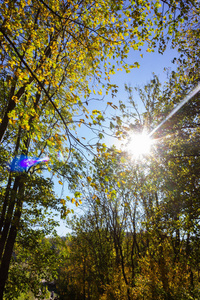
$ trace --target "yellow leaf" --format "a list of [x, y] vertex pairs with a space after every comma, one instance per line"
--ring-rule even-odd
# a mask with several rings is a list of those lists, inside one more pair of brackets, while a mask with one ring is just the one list
[[63, 185], [63, 184], [59, 179], [58, 183], [59, 181], [59, 184]]
[[12, 99], [15, 103], [18, 103], [19, 101], [17, 97], [15, 96], [13, 96]]
[[97, 93], [100, 95], [102, 95], [102, 90], [101, 90]]
[[87, 178], [88, 182], [91, 182], [92, 180], [92, 179], [89, 175]]

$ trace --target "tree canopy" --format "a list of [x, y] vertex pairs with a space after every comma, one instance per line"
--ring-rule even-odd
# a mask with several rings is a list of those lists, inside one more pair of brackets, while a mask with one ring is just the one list
[[[171, 74], [163, 93], [158, 92], [159, 84], [156, 78], [146, 89], [158, 93], [155, 102], [143, 99], [146, 109], [143, 119], [150, 127], [157, 123], [190, 88], [199, 81], [199, 75], [196, 70], [199, 35], [198, 22], [199, 7], [196, 1], [122, 1], [82, 0], [78, 1], [44, 0], [9, 0], [0, 2], [0, 96], [0, 167], [1, 171], [0, 204], [1, 211], [0, 226], [0, 299], [2, 299], [15, 242], [19, 250], [27, 236], [39, 226], [41, 230], [35, 241], [39, 243], [40, 237], [51, 232], [55, 224], [52, 211], [58, 211], [65, 218], [70, 211], [66, 200], [55, 194], [53, 187], [53, 176], [57, 176], [60, 184], [67, 180], [71, 189], [76, 192], [72, 202], [81, 203], [81, 191], [77, 191], [81, 180], [86, 180], [96, 191], [96, 203], [101, 202], [100, 190], [107, 197], [115, 202], [117, 191], [128, 179], [126, 174], [120, 180], [116, 181], [118, 174], [114, 174], [111, 165], [115, 168], [119, 162], [106, 151], [106, 146], [98, 143], [95, 151], [75, 131], [82, 126], [92, 129], [96, 126], [99, 139], [103, 136], [100, 131], [104, 118], [101, 110], [91, 110], [89, 105], [93, 92], [101, 95], [110, 91], [114, 94], [117, 90], [115, 85], [110, 84], [110, 77], [119, 66], [129, 72], [131, 68], [140, 66], [135, 60], [130, 66], [126, 62], [129, 50], [141, 51], [143, 45], [148, 45], [147, 51], [151, 52], [157, 47], [162, 54], [165, 50], [168, 42], [172, 43], [173, 47], [178, 47], [181, 55], [177, 60], [179, 65], [176, 73]], [[192, 238], [198, 214], [195, 210], [197, 206], [196, 181], [189, 180], [197, 170], [198, 162], [198, 150], [196, 142], [199, 138], [198, 119], [198, 103], [194, 98], [187, 116], [181, 110], [182, 116], [168, 127], [167, 131], [175, 130], [172, 141], [166, 138], [165, 143], [157, 146], [162, 168], [160, 185], [166, 188], [176, 181], [176, 190], [170, 191], [177, 209], [171, 220], [177, 224], [182, 220], [180, 213], [188, 211], [187, 200], [191, 205], [189, 211], [190, 216], [185, 226], [191, 230], [188, 236], [188, 244]], [[19, 169], [11, 170], [9, 164], [15, 159], [23, 156], [42, 158], [47, 155], [50, 160], [25, 169], [22, 173]], [[97, 154], [101, 160], [95, 160], [96, 174], [80, 174], [85, 167], [84, 158], [84, 150]], [[124, 127], [120, 117], [116, 117], [117, 126], [111, 124], [117, 136], [129, 129]], [[115, 243], [115, 247], [119, 247], [119, 259], [123, 260], [123, 250], [118, 244], [125, 233], [120, 229], [118, 239]], [[129, 279], [126, 274], [124, 262], [121, 261], [122, 273], [130, 298]], [[183, 204], [180, 208], [176, 199], [184, 187]], [[164, 293], [169, 293], [166, 277], [162, 277]], [[105, 268], [96, 262], [101, 277]], [[110, 279], [109, 270], [104, 271], [108, 273], [107, 281], [99, 281], [105, 286]], [[59, 150], [64, 154], [64, 161], [58, 159]], [[165, 210], [167, 215], [171, 214], [170, 202]], [[139, 176], [139, 185], [144, 180], [145, 172]], [[164, 174], [173, 176], [168, 183], [165, 179]], [[148, 195], [143, 198], [143, 204], [152, 197]], [[188, 155], [188, 144], [192, 141], [193, 145]], [[180, 228], [176, 229], [176, 238], [180, 236]], [[155, 180], [153, 173], [149, 185], [153, 184]], [[192, 195], [190, 201], [185, 196], [188, 192]], [[113, 259], [113, 254], [108, 245], [109, 255]], [[151, 216], [147, 216], [147, 223], [151, 222]], [[179, 166], [173, 161], [179, 158]], [[185, 177], [179, 181], [178, 174]], [[139, 187], [133, 187], [139, 194]], [[48, 252], [44, 244], [39, 244]], [[137, 121], [132, 128], [139, 126]], [[116, 108], [112, 102], [107, 103]], [[105, 161], [103, 168], [101, 161]]]

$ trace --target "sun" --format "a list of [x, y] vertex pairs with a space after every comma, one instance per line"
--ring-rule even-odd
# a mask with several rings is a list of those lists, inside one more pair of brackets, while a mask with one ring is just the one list
[[130, 140], [127, 144], [126, 147], [126, 151], [127, 151], [135, 158], [139, 158], [149, 153], [150, 153], [151, 145], [152, 145], [152, 141], [149, 135], [145, 133], [140, 133], [142, 134], [135, 134], [131, 135]]

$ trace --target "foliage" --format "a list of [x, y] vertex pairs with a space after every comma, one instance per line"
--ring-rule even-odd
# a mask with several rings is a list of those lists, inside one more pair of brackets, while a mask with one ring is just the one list
[[6, 287], [4, 295], [5, 299], [19, 299], [19, 297], [22, 297], [31, 293], [38, 299], [42, 299], [47, 298], [49, 293], [46, 286], [43, 284], [53, 281], [57, 276], [57, 271], [60, 263], [61, 265], [62, 258], [58, 249], [60, 241], [57, 237], [49, 239], [45, 237], [44, 233], [40, 230], [30, 230], [25, 232], [21, 233], [17, 240], [15, 244], [15, 249], [11, 263], [9, 271], [9, 278]]
[[[179, 41], [179, 30], [182, 22], [184, 26], [190, 11], [198, 13], [198, 8], [195, 1], [172, 1], [168, 4], [164, 1], [104, 1], [98, 0], [92, 1], [28, 0], [7, 0], [0, 3], [1, 22], [0, 27], [0, 103], [0, 166], [1, 172], [0, 205], [1, 209], [0, 228], [0, 299], [2, 299], [15, 242], [17, 242], [15, 251], [21, 252], [26, 237], [40, 225], [43, 229], [42, 234], [49, 234], [55, 224], [52, 211], [59, 211], [62, 217], [66, 217], [70, 211], [65, 200], [54, 194], [52, 180], [57, 175], [60, 184], [67, 180], [71, 189], [75, 190], [75, 198], [78, 197], [77, 206], [81, 199], [81, 193], [76, 188], [81, 178], [80, 172], [84, 167], [84, 150], [92, 152], [92, 148], [82, 141], [77, 129], [82, 126], [93, 129], [96, 125], [99, 139], [103, 137], [100, 130], [104, 117], [101, 111], [89, 109], [88, 105], [95, 88], [101, 96], [104, 86], [106, 94], [110, 89], [113, 96], [116, 91], [116, 86], [109, 83], [110, 77], [115, 71], [113, 60], [127, 71], [139, 65], [136, 61], [129, 67], [125, 61], [130, 48], [140, 51], [144, 43], [148, 44], [148, 51], [152, 51], [159, 41], [159, 52], [165, 51], [167, 41], [171, 38], [175, 46]], [[105, 199], [115, 200], [127, 174], [118, 181], [108, 165], [109, 175], [100, 162], [96, 161], [101, 177], [96, 181], [89, 175], [87, 180], [96, 189], [99, 185]], [[20, 173], [10, 171], [8, 165], [16, 155], [41, 157], [45, 154], [49, 156], [51, 162], [35, 166]], [[116, 256], [121, 262], [122, 273], [118, 275], [126, 284], [128, 295], [131, 295], [126, 267], [126, 263], [122, 263], [124, 257], [122, 248]], [[105, 144], [97, 146], [97, 153], [116, 167], [119, 163], [108, 153], [103, 154], [106, 149]], [[32, 290], [36, 291], [34, 285], [41, 270], [49, 267], [45, 257], [41, 257], [41, 263], [35, 273]], [[191, 38], [193, 29], [187, 30], [186, 36], [193, 52], [195, 52], [197, 34], [194, 42]], [[117, 221], [118, 237], [117, 248], [124, 239], [124, 233]], [[65, 159], [64, 163], [57, 160], [57, 152], [63, 151]], [[26, 289], [26, 273], [24, 277], [19, 276], [19, 283]], [[117, 135], [122, 134], [120, 118], [117, 118]], [[21, 263], [25, 258], [22, 253], [19, 263], [13, 265], [21, 272]], [[42, 243], [37, 246], [48, 253], [49, 249]], [[96, 282], [95, 288], [101, 293], [103, 288]], [[17, 297], [19, 288], [17, 286], [11, 297]], [[114, 176], [113, 185], [109, 185], [109, 176]], [[196, 195], [193, 199], [193, 207], [196, 207]], [[37, 229], [32, 236], [37, 241]], [[192, 211], [191, 217], [187, 224], [194, 220]], [[35, 252], [32, 257], [34, 261], [38, 257]], [[31, 240], [27, 237], [27, 250]], [[11, 271], [9, 280], [15, 279]], [[101, 275], [103, 266], [98, 266]], [[100, 196], [97, 195], [96, 201], [100, 202]], [[175, 83], [173, 93], [178, 89]], [[139, 174], [141, 181], [145, 174]], [[100, 280], [102, 286], [108, 283]], [[198, 23], [193, 19], [193, 27]], [[8, 280], [7, 292], [10, 293]], [[189, 57], [190, 53], [186, 51], [185, 55]], [[94, 85], [100, 83], [100, 89]], [[112, 107], [117, 108], [112, 103], [108, 102]], [[189, 62], [194, 65], [194, 58]], [[184, 43], [179, 49], [183, 51]], [[193, 168], [196, 161], [192, 161]], [[181, 39], [185, 36], [184, 30]], [[52, 173], [47, 175], [44, 171]], [[188, 62], [186, 69], [190, 67]]]
[[[93, 165], [88, 172], [87, 180], [82, 180], [80, 188], [82, 194], [81, 198], [85, 214], [80, 218], [75, 218], [72, 222], [73, 234], [72, 238], [76, 248], [69, 244], [69, 256], [66, 265], [70, 266], [72, 262], [72, 257], [76, 256], [75, 262], [82, 262], [88, 259], [91, 266], [85, 268], [84, 277], [82, 270], [77, 267], [76, 272], [70, 271], [71, 289], [75, 290], [71, 299], [76, 299], [80, 290], [82, 299], [93, 299], [98, 295], [98, 299], [198, 299], [200, 294], [199, 289], [199, 197], [199, 159], [200, 155], [198, 147], [199, 141], [199, 100], [197, 94], [170, 120], [154, 135], [155, 143], [151, 157], [144, 157], [140, 162], [135, 162], [125, 153], [121, 153], [113, 148], [104, 153], [103, 147], [99, 147], [98, 152], [101, 160], [94, 160]], [[183, 65], [180, 56], [177, 72], [169, 73], [169, 80], [162, 89], [157, 75], [143, 88], [136, 89], [146, 110], [140, 114], [133, 99], [131, 87], [125, 86], [134, 111], [130, 116], [130, 106], [127, 114], [125, 105], [121, 102], [122, 117], [116, 117], [117, 124], [115, 129], [129, 135], [133, 132], [141, 132], [144, 128], [150, 132], [164, 119], [173, 108], [195, 85], [199, 78], [198, 68], [193, 67], [197, 48], [191, 46], [185, 53], [185, 48], [181, 46], [180, 53], [185, 55]], [[104, 284], [97, 270], [96, 260], [101, 261], [101, 256], [105, 249], [98, 251], [103, 239], [102, 233], [112, 250], [106, 252], [105, 257], [109, 253], [110, 257], [109, 262], [113, 265], [109, 269], [109, 281], [105, 281], [107, 277], [105, 271]], [[192, 24], [186, 25], [185, 31], [177, 35], [184, 40], [182, 45], [188, 42], [193, 43], [190, 37]], [[69, 267], [61, 270], [62, 286], [66, 282], [63, 276], [69, 276]], [[97, 277], [101, 280], [102, 291], [95, 291]], [[97, 272], [94, 278], [90, 275], [91, 270]], [[192, 12], [197, 15], [198, 8]], [[197, 20], [193, 19], [192, 23], [197, 24]], [[79, 284], [73, 287], [77, 279]], [[198, 29], [193, 33], [198, 36]], [[193, 76], [186, 76], [192, 72]], [[70, 249], [74, 250], [70, 255]]]
[[[71, 263], [71, 259], [75, 253], [80, 266], [85, 255], [92, 265], [85, 272], [83, 281], [83, 273], [79, 268], [75, 273], [71, 269], [71, 288], [75, 291], [71, 299], [75, 299], [82, 288], [82, 299], [94, 299], [97, 294], [94, 288], [97, 280], [96, 276], [100, 278], [103, 288], [98, 294], [98, 299], [199, 299], [199, 294], [199, 228], [199, 162], [200, 153], [196, 146], [199, 141], [199, 103], [198, 94], [156, 133], [154, 139], [155, 143], [150, 156], [145, 156], [140, 160], [134, 161], [128, 153], [119, 151], [113, 147], [104, 152], [99, 148], [100, 160], [95, 159], [86, 179], [82, 179], [80, 186], [84, 211], [84, 216], [72, 220], [73, 236], [73, 242], [76, 246], [71, 257], [69, 245], [69, 260], [65, 262], [67, 266]], [[174, 91], [177, 87], [177, 81], [172, 84], [174, 75], [172, 72], [169, 82], [172, 90], [171, 99], [167, 98], [170, 85], [167, 81], [162, 92], [160, 83], [156, 75], [144, 88], [137, 88], [142, 101], [146, 110], [140, 115], [132, 96], [132, 87], [125, 86], [131, 103], [135, 111], [130, 117], [130, 106], [127, 114], [125, 106], [122, 107], [125, 120], [121, 119], [121, 131], [127, 126], [127, 119], [134, 117], [128, 133], [141, 131], [145, 128], [151, 130], [157, 125], [161, 118], [164, 118], [177, 102]], [[104, 242], [105, 247], [108, 241], [111, 248], [111, 257], [109, 261], [112, 265], [109, 272], [109, 281], [105, 281], [107, 277], [105, 270], [103, 280], [97, 271], [96, 258], [100, 261], [105, 249], [98, 250], [103, 238], [101, 234], [108, 240]], [[61, 274], [62, 278], [68, 274], [68, 269], [62, 269]], [[95, 278], [89, 276], [92, 269], [97, 272]], [[87, 252], [92, 248], [95, 258]], [[78, 279], [79, 285], [74, 288], [73, 283]], [[99, 232], [93, 243], [92, 240], [96, 231]], [[191, 78], [191, 87], [195, 84]], [[108, 249], [103, 257], [110, 253]], [[180, 94], [185, 95], [183, 88]], [[84, 251], [80, 251], [79, 247], [83, 247]], [[85, 290], [83, 286], [91, 288]], [[95, 243], [95, 249], [91, 246]], [[80, 238], [84, 236], [84, 241]]]

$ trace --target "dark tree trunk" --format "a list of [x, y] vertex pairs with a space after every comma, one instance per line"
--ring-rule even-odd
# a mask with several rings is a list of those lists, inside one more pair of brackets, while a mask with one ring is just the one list
[[[3, 207], [2, 210], [0, 222], [0, 261], [1, 261], [3, 253], [3, 251], [7, 237], [12, 218], [13, 217], [14, 209], [16, 201], [17, 190], [19, 186], [20, 178], [20, 176], [16, 176], [15, 180], [14, 178], [14, 184], [12, 189], [11, 186], [12, 182], [12, 178], [11, 173], [10, 173], [6, 190]], [[21, 131], [21, 127], [19, 127], [18, 135], [14, 152], [14, 155], [17, 154], [20, 146]]]
[[[9, 267], [12, 256], [14, 246], [19, 226], [22, 211], [23, 197], [24, 190], [23, 175], [19, 175], [21, 176], [16, 177], [14, 186], [13, 188], [14, 194], [12, 195], [11, 204], [9, 208], [9, 214], [7, 212], [7, 217], [0, 241], [0, 244], [2, 252], [0, 268], [0, 300], [3, 300], [3, 294], [5, 286], [8, 276]], [[12, 215], [10, 215], [11, 212]], [[12, 207], [12, 212], [11, 210]]]
[[3, 253], [8, 235], [11, 224], [12, 219], [16, 202], [17, 190], [19, 186], [19, 182], [20, 178], [18, 175], [15, 179], [14, 185], [12, 190], [10, 194], [11, 194], [10, 198], [8, 201], [8, 207], [6, 215], [4, 216], [4, 220], [2, 220], [3, 225], [2, 227], [0, 239], [0, 260], [2, 259]]
[[120, 242], [120, 238], [118, 239], [120, 252], [121, 260], [121, 264], [123, 276], [127, 289], [127, 294], [128, 300], [131, 300], [130, 296], [130, 292], [129, 285], [125, 271], [125, 266], [124, 257], [122, 249]]
[[2, 231], [5, 218], [6, 210], [8, 206], [9, 193], [10, 193], [12, 179], [10, 175], [8, 182], [5, 195], [4, 201], [1, 213], [0, 222], [0, 235]]
[[8, 105], [5, 113], [1, 123], [0, 126], [0, 144], [2, 141], [7, 128], [9, 120], [8, 114], [15, 108], [16, 104], [14, 100], [11, 99], [13, 98], [11, 97], [16, 96], [18, 100], [22, 97], [25, 91], [27, 85], [31, 83], [33, 80], [32, 76], [29, 80], [23, 87], [19, 88], [19, 89], [15, 95], [15, 83], [11, 89]]

